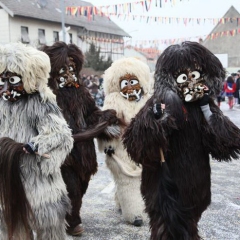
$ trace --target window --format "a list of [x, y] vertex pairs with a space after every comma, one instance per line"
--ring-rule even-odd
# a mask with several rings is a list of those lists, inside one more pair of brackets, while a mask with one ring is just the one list
[[29, 43], [30, 41], [28, 33], [28, 27], [21, 26], [21, 39], [22, 43]]
[[53, 34], [54, 42], [58, 42], [59, 40], [59, 32], [55, 31], [53, 31]]
[[46, 44], [45, 34], [45, 30], [43, 29], [38, 29], [38, 36], [39, 44], [44, 45], [42, 44]]
[[69, 33], [70, 41], [71, 45], [72, 43], [72, 33]]

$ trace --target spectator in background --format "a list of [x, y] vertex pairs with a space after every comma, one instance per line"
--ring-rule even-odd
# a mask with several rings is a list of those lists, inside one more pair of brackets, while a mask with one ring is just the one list
[[236, 92], [236, 82], [235, 84], [234, 80], [232, 76], [229, 76], [227, 79], [227, 80], [224, 85], [224, 90], [228, 99], [229, 108], [232, 109], [233, 107], [233, 101], [234, 95], [233, 97], [235, 90]]
[[101, 77], [99, 79], [99, 89], [102, 90], [103, 88], [103, 79], [104, 81], [103, 76], [102, 74]]
[[90, 80], [87, 86], [91, 94], [93, 95], [97, 93], [99, 88], [99, 80], [97, 75], [93, 76], [94, 75], [91, 75]]
[[217, 102], [219, 108], [220, 106], [222, 101], [224, 101], [225, 97], [224, 86], [222, 90], [217, 97]]
[[[237, 103], [236, 90], [235, 91], [233, 94], [233, 105], [235, 105]], [[234, 81], [235, 84], [238, 77], [238, 74], [236, 73], [232, 73], [231, 75]]]
[[103, 91], [98, 88], [100, 88], [100, 84], [98, 75], [93, 76], [92, 74], [93, 77], [91, 78], [90, 82], [87, 87], [88, 87], [89, 90], [91, 94], [95, 101], [96, 105], [101, 107], [102, 105], [103, 107], [103, 100], [104, 98]]
[[238, 70], [237, 75], [235, 80], [236, 86], [236, 90], [234, 94], [235, 102], [236, 106], [239, 107], [240, 107], [240, 70]]
[[88, 88], [88, 87], [91, 82], [91, 76], [87, 76], [84, 80], [83, 78], [83, 85]]
[[83, 74], [81, 78], [81, 79], [84, 84], [84, 80], [85, 81], [87, 77], [86, 78], [86, 74]]

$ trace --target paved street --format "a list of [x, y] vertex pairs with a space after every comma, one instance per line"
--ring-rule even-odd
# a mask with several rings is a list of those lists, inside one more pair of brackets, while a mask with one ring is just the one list
[[[143, 227], [134, 227], [124, 222], [120, 213], [115, 210], [114, 201], [114, 185], [109, 171], [106, 167], [104, 161], [104, 154], [98, 152], [99, 171], [92, 179], [88, 191], [83, 200], [82, 214], [83, 226], [85, 230], [81, 237], [74, 238], [77, 240], [148, 240], [150, 235], [149, 229], [147, 220]], [[240, 240], [240, 161], [233, 161], [229, 163], [222, 162], [218, 162], [211, 160], [212, 172], [212, 202], [209, 208], [204, 213], [199, 223], [200, 234], [204, 240]], [[236, 124], [240, 127], [240, 109], [235, 108], [229, 111], [227, 103], [223, 101], [221, 108], [222, 111]]]

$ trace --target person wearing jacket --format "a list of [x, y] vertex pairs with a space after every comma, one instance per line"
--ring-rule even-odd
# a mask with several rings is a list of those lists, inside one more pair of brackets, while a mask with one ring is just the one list
[[224, 90], [228, 99], [229, 110], [230, 109], [234, 108], [233, 107], [234, 101], [234, 94], [236, 90], [236, 83], [235, 83], [233, 78], [232, 76], [228, 76], [228, 77], [224, 85]]

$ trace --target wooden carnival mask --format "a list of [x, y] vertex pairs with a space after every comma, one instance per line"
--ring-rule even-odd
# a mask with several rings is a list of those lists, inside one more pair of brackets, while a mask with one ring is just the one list
[[74, 87], [78, 88], [79, 87], [76, 70], [76, 65], [72, 58], [69, 58], [69, 63], [61, 67], [61, 68], [58, 73], [57, 77], [57, 81], [59, 85], [60, 88], [69, 87]]
[[184, 69], [186, 70], [180, 70], [176, 73], [174, 74], [174, 78], [177, 84], [179, 96], [187, 102], [192, 102], [203, 97], [204, 94], [207, 87], [205, 86], [204, 82], [203, 75], [200, 70], [200, 69], [193, 70], [189, 69]]
[[140, 86], [138, 78], [134, 75], [130, 74], [127, 74], [121, 77], [119, 82], [120, 84], [120, 93], [123, 97], [129, 101], [138, 101], [141, 99], [142, 93], [142, 87]]
[[0, 75], [0, 97], [1, 97], [6, 101], [15, 102], [17, 101], [27, 94], [24, 88], [22, 80], [22, 77], [19, 75], [6, 70], [2, 73]]

